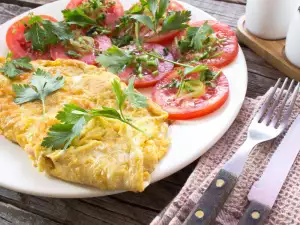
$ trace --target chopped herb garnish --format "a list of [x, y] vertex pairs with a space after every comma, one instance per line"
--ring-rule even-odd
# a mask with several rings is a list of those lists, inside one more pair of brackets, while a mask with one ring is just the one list
[[[205, 65], [197, 65], [199, 66], [191, 67], [186, 67], [185, 69], [181, 69], [177, 71], [179, 77], [177, 78], [173, 78], [171, 82], [167, 84], [160, 87], [161, 88], [168, 88], [166, 89], [176, 88], [177, 90], [176, 96], [189, 97], [198, 97], [205, 93], [205, 86], [216, 87], [216, 80], [221, 73], [221, 71], [216, 72], [211, 70]], [[192, 78], [186, 75], [193, 74], [195, 73], [199, 74], [198, 78]]]
[[113, 80], [112, 85], [112, 89], [116, 96], [118, 110], [112, 108], [106, 107], [102, 107], [102, 109], [91, 109], [87, 110], [73, 104], [66, 104], [63, 109], [64, 110], [57, 113], [56, 118], [62, 122], [52, 126], [49, 130], [46, 137], [43, 140], [41, 145], [48, 148], [52, 148], [53, 150], [60, 149], [66, 150], [71, 144], [74, 139], [79, 136], [85, 125], [93, 118], [100, 116], [108, 118], [115, 119], [127, 124], [140, 132], [145, 133], [143, 131], [130, 122], [128, 118], [124, 116], [123, 111], [125, 101], [128, 99], [134, 107], [142, 108], [148, 106], [146, 97], [140, 94], [133, 89], [134, 77], [129, 82], [128, 88], [124, 90], [121, 87], [121, 83], [117, 80]]
[[14, 101], [17, 104], [22, 104], [31, 101], [37, 100], [41, 100], [42, 102], [43, 110], [43, 114], [45, 114], [45, 99], [48, 95], [61, 88], [64, 84], [64, 80], [63, 76], [51, 76], [51, 74], [41, 69], [37, 69], [37, 70], [34, 74], [33, 72], [32, 78], [30, 84], [13, 84], [12, 88], [16, 94], [16, 97]]
[[12, 55], [13, 54], [9, 53], [6, 58], [6, 61], [0, 69], [0, 73], [1, 72], [6, 76], [11, 79], [16, 77], [17, 76], [33, 69], [33, 68], [30, 62], [32, 60], [28, 57], [24, 57], [16, 59], [12, 59]]

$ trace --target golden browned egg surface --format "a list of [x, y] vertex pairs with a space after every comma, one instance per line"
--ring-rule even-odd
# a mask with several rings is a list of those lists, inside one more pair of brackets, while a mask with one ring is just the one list
[[[117, 76], [104, 70], [75, 60], [40, 61], [31, 62], [35, 69], [40, 68], [51, 73], [53, 76], [57, 74], [63, 75], [65, 79], [64, 87], [46, 97], [46, 113], [43, 117], [41, 101], [34, 101], [18, 105], [14, 103], [15, 94], [12, 90], [12, 84], [29, 83], [33, 72], [24, 74], [14, 80], [10, 80], [0, 73], [0, 133], [10, 140], [18, 144], [27, 152], [33, 163], [39, 170], [64, 180], [93, 186], [105, 190], [120, 190], [143, 191], [150, 179], [150, 175], [159, 161], [166, 153], [169, 145], [167, 115], [162, 109], [150, 100], [148, 108], [134, 108], [127, 101], [125, 104], [124, 113], [134, 124], [147, 133], [146, 135], [118, 120], [101, 117], [97, 117], [89, 121], [82, 131], [80, 136], [73, 141], [71, 146], [65, 151], [48, 149], [41, 146], [42, 141], [50, 127], [60, 122], [55, 118], [58, 111], [63, 109], [64, 104], [72, 103], [86, 109], [99, 109], [103, 106], [116, 108], [116, 100], [111, 85], [112, 79], [119, 79]], [[1, 67], [5, 59], [0, 59]], [[122, 88], [127, 86], [122, 82]]]

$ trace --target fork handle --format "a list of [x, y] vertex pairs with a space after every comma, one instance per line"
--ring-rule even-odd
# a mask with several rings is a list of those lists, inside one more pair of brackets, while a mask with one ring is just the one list
[[223, 169], [221, 169], [202, 196], [198, 202], [195, 207], [186, 219], [184, 223], [186, 225], [208, 225], [213, 223], [224, 204], [234, 187], [237, 181], [237, 177], [229, 172]]
[[270, 208], [262, 204], [255, 201], [251, 201], [246, 211], [241, 219], [238, 224], [239, 225], [263, 225], [269, 214], [271, 210]]

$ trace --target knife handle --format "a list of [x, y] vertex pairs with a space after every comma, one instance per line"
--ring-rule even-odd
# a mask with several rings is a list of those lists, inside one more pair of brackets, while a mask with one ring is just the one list
[[198, 202], [195, 207], [186, 219], [184, 224], [189, 225], [208, 225], [213, 223], [224, 204], [234, 187], [237, 181], [237, 177], [222, 168], [211, 183]]
[[246, 211], [243, 215], [243, 216], [239, 222], [238, 225], [263, 225], [269, 214], [271, 210], [270, 208], [262, 204], [255, 201], [251, 201]]

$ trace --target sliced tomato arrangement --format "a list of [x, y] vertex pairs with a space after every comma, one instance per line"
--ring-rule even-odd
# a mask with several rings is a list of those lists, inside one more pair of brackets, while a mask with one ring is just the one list
[[[143, 73], [143, 77], [141, 78], [136, 78], [135, 81], [134, 86], [137, 88], [142, 88], [152, 86], [165, 76], [165, 75], [173, 69], [174, 65], [171, 63], [164, 61], [160, 60], [157, 68], [158, 72], [159, 73], [154, 75], [151, 71], [144, 70]], [[161, 45], [157, 44], [147, 44], [147, 43], [143, 45], [143, 47], [146, 51], [153, 51], [157, 53], [164, 58], [169, 60], [173, 60], [173, 58], [172, 54], [168, 52], [166, 55], [164, 51], [165, 47]], [[122, 81], [126, 83], [128, 83], [128, 81], [131, 77], [136, 75], [134, 67], [126, 67], [123, 72], [122, 72], [118, 74]], [[130, 48], [131, 50], [137, 48], [134, 46], [130, 46], [126, 48]]]
[[[223, 67], [231, 63], [236, 57], [238, 53], [238, 41], [234, 31], [227, 25], [213, 20], [208, 20], [208, 24], [211, 26], [214, 31], [217, 38], [224, 40], [217, 47], [217, 52], [221, 52], [221, 54], [215, 57], [211, 58], [203, 59], [199, 61], [199, 64], [205, 64], [218, 67]], [[189, 52], [183, 55], [183, 56], [187, 62], [194, 60], [200, 53], [194, 52]], [[171, 51], [176, 59], [182, 56], [178, 49], [174, 41]], [[199, 27], [204, 24], [206, 20], [204, 21], [199, 21], [190, 23], [190, 26], [195, 27]], [[185, 32], [181, 32], [177, 37], [179, 40], [183, 36], [185, 36]]]
[[[145, 38], [145, 42], [150, 43], [157, 43], [165, 45], [171, 44], [174, 39], [181, 31], [170, 31], [166, 33], [153, 35], [155, 34], [151, 31], [145, 30], [143, 31], [141, 31], [141, 33]], [[168, 11], [180, 11], [184, 10], [184, 7], [179, 3], [177, 1], [171, 0], [169, 4]]]
[[[225, 75], [221, 72], [215, 82], [216, 87], [205, 86], [205, 93], [204, 93], [197, 97], [191, 97], [190, 95], [184, 96], [178, 96], [178, 88], [170, 85], [175, 79], [180, 80], [180, 76], [178, 74], [178, 69], [170, 72], [167, 76], [157, 83], [152, 92], [152, 99], [158, 104], [167, 112], [169, 113], [169, 119], [176, 120], [185, 120], [203, 116], [213, 112], [218, 109], [224, 104], [228, 97], [229, 93], [229, 86], [228, 81]], [[186, 78], [198, 80], [199, 82], [199, 73], [194, 73], [186, 76]], [[215, 68], [209, 68], [214, 71], [219, 71], [219, 69]]]
[[[6, 37], [6, 42], [9, 49], [13, 54], [13, 58], [18, 58], [27, 56], [31, 58], [33, 60], [40, 59], [44, 59], [46, 60], [51, 59], [50, 53], [48, 52], [42, 53], [38, 51], [33, 51], [31, 47], [31, 43], [26, 41], [24, 34], [26, 28], [24, 24], [26, 24], [30, 18], [31, 17], [25, 17], [21, 19], [20, 19], [10, 26], [7, 32]], [[57, 21], [56, 19], [50, 16], [44, 15], [40, 15], [41, 18], [55, 22]]]
[[[107, 3], [110, 2], [114, 2], [114, 5], [107, 9], [105, 13], [105, 25], [112, 26], [110, 27], [114, 26], [121, 16], [122, 17], [124, 14], [124, 10], [122, 5], [120, 1], [118, 0], [108, 0], [104, 1]], [[71, 0], [66, 7], [66, 9], [71, 9], [75, 8], [79, 6], [83, 3], [87, 2], [89, 0]]]
[[[61, 44], [58, 44], [50, 47], [50, 52], [52, 59], [56, 60], [57, 59], [75, 59], [65, 54], [68, 49]], [[95, 49], [101, 51], [101, 52], [106, 50], [112, 46], [112, 43], [110, 38], [104, 35], [99, 35], [94, 38], [95, 44]], [[96, 57], [95, 53], [93, 50], [92, 52], [82, 55], [82, 57], [80, 58], [75, 58], [88, 64], [93, 65], [97, 63], [95, 61]]]

